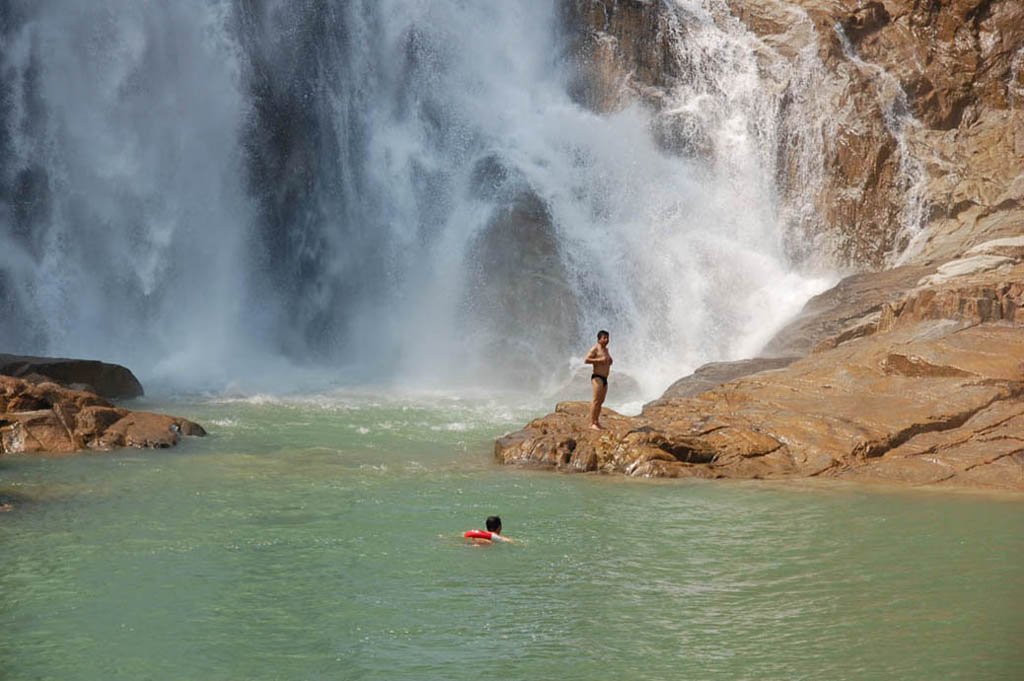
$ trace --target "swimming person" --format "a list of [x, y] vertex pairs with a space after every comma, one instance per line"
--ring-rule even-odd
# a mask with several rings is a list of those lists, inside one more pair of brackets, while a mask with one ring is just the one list
[[590, 429], [601, 430], [605, 429], [599, 423], [600, 412], [607, 393], [608, 377], [612, 360], [607, 348], [610, 339], [608, 331], [600, 330], [597, 335], [597, 343], [589, 351], [584, 362], [593, 366], [593, 372], [591, 378], [593, 393], [590, 415]]
[[512, 539], [501, 535], [502, 523], [499, 516], [489, 516], [486, 520], [486, 531], [476, 530], [471, 530], [464, 533], [464, 537], [477, 541], [481, 541], [492, 542], [496, 541], [510, 543], [515, 543]]

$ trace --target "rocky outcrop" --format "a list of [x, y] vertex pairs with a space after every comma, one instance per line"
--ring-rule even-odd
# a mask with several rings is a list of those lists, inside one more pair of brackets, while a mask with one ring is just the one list
[[[563, 0], [576, 100], [598, 112], [610, 112], [639, 101], [653, 112], [652, 132], [667, 152], [700, 158], [710, 153], [687, 85], [706, 76], [700, 52], [685, 46], [710, 24], [717, 26], [732, 52], [753, 52], [775, 122], [761, 140], [773, 145], [780, 210], [790, 256], [796, 263], [825, 256], [830, 264], [857, 273], [817, 297], [752, 360], [710, 365], [679, 381], [635, 418], [607, 413], [605, 432], [588, 430], [586, 403], [561, 402], [553, 413], [497, 441], [494, 454], [502, 462], [642, 476], [763, 478], [814, 477], [1024, 489], [1024, 180], [1024, 5], [1017, 0], [725, 0], [732, 16], [690, 15], [696, 9], [679, 4], [638, 0]], [[714, 85], [695, 99], [717, 97]]]
[[[572, 471], [592, 471], [651, 477], [758, 478], [813, 477], [998, 488], [1024, 491], [1024, 266], [1018, 260], [945, 280], [926, 275], [900, 297], [882, 302], [867, 294], [846, 310], [853, 319], [871, 318], [854, 326], [862, 331], [853, 335], [830, 321], [832, 307], [813, 314], [814, 300], [802, 323], [806, 329], [842, 329], [833, 336], [803, 342], [814, 347], [803, 358], [766, 371], [761, 363], [734, 364], [735, 372], [758, 372], [724, 382], [694, 395], [678, 385], [635, 418], [608, 413], [602, 433], [588, 429], [587, 403], [560, 403], [554, 413], [496, 441], [495, 456], [503, 463], [547, 466]], [[833, 295], [851, 302], [850, 290], [872, 291], [862, 275]], [[714, 383], [715, 367], [702, 371]]]
[[54, 358], [0, 354], [0, 375], [18, 377], [39, 376], [64, 385], [77, 387], [109, 399], [138, 397], [144, 394], [143, 387], [131, 371], [123, 366], [90, 360]]
[[17, 453], [62, 454], [86, 450], [108, 450], [118, 447], [161, 448], [174, 446], [182, 435], [202, 436], [206, 433], [201, 426], [185, 419], [159, 414], [133, 411], [116, 406], [93, 392], [73, 389], [36, 377], [25, 379], [0, 375], [0, 455]]
[[845, 278], [832, 288], [810, 299], [799, 314], [770, 340], [762, 352], [769, 356], [803, 356], [822, 345], [833, 345], [873, 333], [886, 303], [899, 299], [915, 287], [920, 279], [935, 272], [935, 267], [905, 266], [881, 272], [851, 275]]

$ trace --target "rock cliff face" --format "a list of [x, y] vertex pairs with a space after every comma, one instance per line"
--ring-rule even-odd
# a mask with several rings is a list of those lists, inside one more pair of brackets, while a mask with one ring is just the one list
[[[675, 384], [635, 418], [608, 413], [605, 432], [588, 430], [586, 403], [560, 403], [554, 413], [496, 441], [495, 455], [502, 462], [642, 476], [767, 478], [814, 477], [990, 487], [1024, 491], [1024, 118], [1024, 5], [1016, 0], [953, 0], [927, 3], [908, 0], [723, 0], [715, 19], [729, 30], [750, 35], [763, 80], [776, 94], [776, 171], [781, 207], [795, 262], [824, 252], [834, 266], [860, 271], [816, 298], [752, 360], [706, 366]], [[669, 152], [701, 156], [701, 144], [683, 144], [663, 131], [683, 130], [694, 140], [692, 121], [674, 98], [694, 67], [675, 46], [686, 37], [696, 19], [676, 4], [639, 0], [565, 0], [564, 11], [578, 102], [606, 112], [640, 100], [656, 114], [655, 133]], [[821, 163], [808, 182], [808, 146], [815, 149]]]
[[[811, 257], [825, 251], [837, 265], [874, 270], [897, 261], [920, 263], [950, 258], [979, 243], [1020, 233], [1024, 210], [1024, 6], [1017, 0], [956, 0], [924, 3], [911, 0], [727, 0], [713, 4], [724, 30], [750, 34], [765, 87], [775, 92], [777, 177], [794, 257]], [[700, 154], [692, 114], [678, 103], [678, 92], [701, 65], [679, 48], [699, 21], [680, 6], [651, 0], [564, 0], [563, 15], [571, 40], [569, 59], [576, 66], [573, 90], [578, 101], [599, 111], [611, 111], [633, 101], [644, 101], [657, 114], [656, 131], [669, 150]], [[689, 143], [681, 145], [672, 130], [688, 131]], [[808, 190], [813, 191], [811, 211], [805, 204]]]

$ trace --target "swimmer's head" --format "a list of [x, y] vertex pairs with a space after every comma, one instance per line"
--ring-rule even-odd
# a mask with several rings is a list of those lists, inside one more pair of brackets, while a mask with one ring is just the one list
[[486, 520], [486, 527], [487, 531], [494, 532], [500, 534], [502, 526], [501, 520], [499, 516], [489, 516]]

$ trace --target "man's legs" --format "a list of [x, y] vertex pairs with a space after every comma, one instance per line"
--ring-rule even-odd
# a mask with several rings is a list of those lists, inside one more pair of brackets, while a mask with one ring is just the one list
[[591, 409], [591, 420], [590, 427], [596, 429], [603, 429], [599, 422], [599, 418], [602, 405], [606, 395], [607, 389], [605, 382], [598, 378], [592, 378], [593, 395]]

